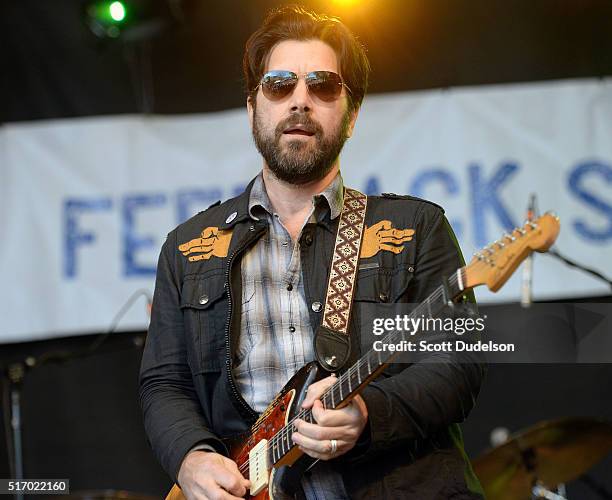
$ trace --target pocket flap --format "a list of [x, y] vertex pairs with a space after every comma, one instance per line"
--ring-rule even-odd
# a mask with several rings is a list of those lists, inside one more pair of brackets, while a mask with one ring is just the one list
[[363, 269], [358, 272], [357, 279], [354, 301], [393, 303], [399, 301], [402, 296], [407, 291], [414, 274], [414, 265], [405, 264], [393, 269], [380, 267], [371, 269]]
[[180, 305], [181, 309], [186, 308], [193, 308], [203, 310], [207, 309], [226, 294], [226, 289], [223, 271], [206, 275], [196, 275], [186, 276], [181, 291], [181, 301]]

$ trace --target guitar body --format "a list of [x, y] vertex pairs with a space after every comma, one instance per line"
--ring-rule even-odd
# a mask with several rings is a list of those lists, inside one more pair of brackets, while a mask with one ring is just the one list
[[[249, 479], [249, 454], [254, 447], [263, 440], [269, 440], [287, 424], [299, 411], [309, 386], [326, 375], [314, 361], [305, 365], [291, 378], [248, 432], [225, 440], [229, 450], [229, 457], [237, 463], [245, 478]], [[251, 496], [247, 491], [246, 499], [261, 500], [281, 500], [288, 496], [293, 497], [293, 493], [297, 490], [303, 473], [314, 464], [315, 460], [303, 454], [296, 446], [281, 458], [278, 462], [268, 469], [268, 486], [256, 494]], [[168, 494], [165, 500], [186, 500], [179, 486], [175, 484]]]

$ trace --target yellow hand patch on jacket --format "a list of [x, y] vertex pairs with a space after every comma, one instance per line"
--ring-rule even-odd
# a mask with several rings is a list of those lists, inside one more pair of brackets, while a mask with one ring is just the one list
[[415, 233], [414, 229], [393, 229], [391, 221], [383, 220], [365, 229], [361, 246], [360, 258], [367, 258], [372, 257], [382, 250], [389, 251], [397, 254], [401, 253], [404, 249], [403, 243], [411, 241]]
[[213, 257], [227, 257], [232, 235], [232, 230], [221, 230], [217, 227], [207, 227], [202, 232], [200, 237], [183, 244], [179, 245], [178, 249], [191, 261], [207, 260]]

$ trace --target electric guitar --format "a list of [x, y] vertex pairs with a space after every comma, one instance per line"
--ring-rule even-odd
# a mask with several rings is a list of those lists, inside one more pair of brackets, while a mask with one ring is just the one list
[[[257, 500], [274, 500], [297, 485], [302, 473], [317, 462], [304, 454], [292, 442], [293, 422], [299, 418], [312, 423], [316, 423], [310, 410], [300, 409], [308, 387], [312, 383], [326, 375], [314, 361], [299, 370], [289, 381], [248, 432], [228, 440], [229, 457], [235, 461], [241, 473], [252, 483], [245, 498]], [[524, 259], [533, 251], [546, 252], [556, 240], [560, 227], [559, 220], [553, 213], [547, 213], [534, 221], [528, 222], [475, 254], [469, 265], [461, 268], [451, 275], [444, 286], [440, 286], [409, 315], [415, 318], [436, 316], [448, 305], [448, 301], [457, 302], [461, 300], [466, 291], [484, 284], [494, 293], [505, 283]], [[325, 409], [338, 409], [347, 405], [366, 385], [377, 377], [390, 362], [396, 353], [370, 350], [339, 377], [320, 399]], [[179, 485], [174, 485], [165, 500], [185, 500]], [[405, 332], [394, 331], [388, 335], [390, 341], [401, 341]]]

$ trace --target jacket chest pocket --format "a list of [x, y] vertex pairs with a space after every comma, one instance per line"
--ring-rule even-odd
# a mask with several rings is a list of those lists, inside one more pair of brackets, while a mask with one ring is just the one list
[[402, 298], [406, 293], [412, 280], [414, 273], [414, 265], [406, 264], [391, 268], [384, 268], [380, 267], [372, 268], [364, 266], [360, 267], [357, 276], [357, 281], [354, 299], [357, 302], [386, 303], [391, 303], [402, 302]]
[[188, 344], [188, 360], [194, 373], [217, 371], [221, 370], [222, 363], [225, 359], [225, 335], [228, 307], [227, 295], [223, 270], [199, 275], [186, 276], [182, 287], [181, 304], [185, 326], [186, 337]]
[[[377, 318], [392, 318], [401, 311], [393, 303], [404, 302], [414, 275], [414, 266], [407, 264], [393, 268], [371, 267], [364, 266], [358, 271], [356, 288], [354, 298], [353, 331], [358, 334], [360, 346], [360, 356], [373, 349], [374, 340], [379, 340], [379, 336], [375, 338], [372, 327], [372, 319]], [[386, 371], [399, 372], [403, 368], [391, 365]]]

